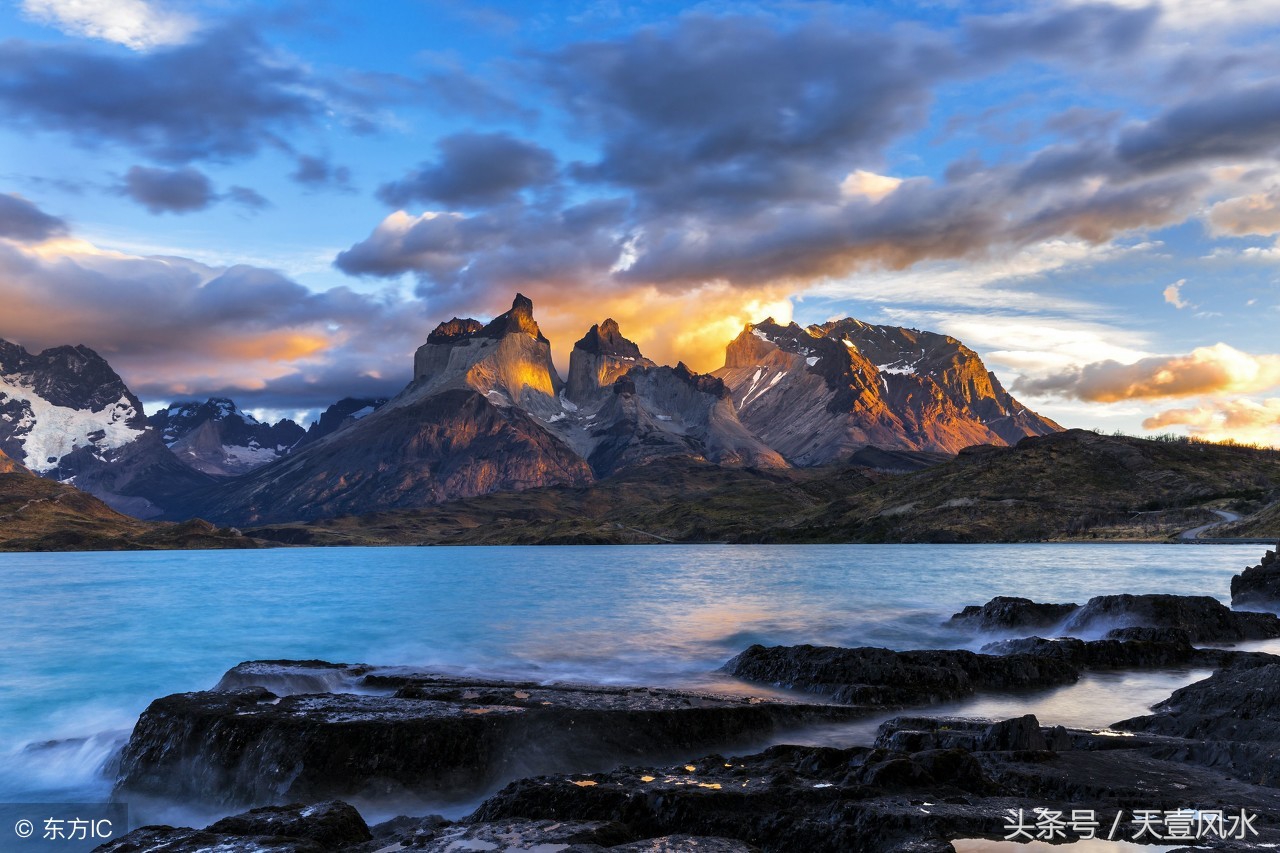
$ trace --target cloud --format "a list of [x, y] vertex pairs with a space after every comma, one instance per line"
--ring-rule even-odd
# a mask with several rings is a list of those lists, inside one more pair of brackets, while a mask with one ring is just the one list
[[23, 11], [31, 19], [54, 26], [68, 34], [119, 43], [134, 50], [145, 50], [184, 43], [198, 28], [198, 22], [189, 16], [167, 9], [159, 3], [142, 0], [22, 0]]
[[1163, 292], [1164, 301], [1179, 310], [1194, 307], [1182, 297], [1181, 290], [1186, 285], [1186, 279], [1180, 279], [1165, 288]]
[[1280, 386], [1280, 355], [1254, 355], [1240, 351], [1223, 342], [1213, 346], [1197, 348], [1187, 355], [1149, 357], [1130, 364], [1109, 360], [1097, 362], [1042, 377], [1024, 377], [1014, 384], [1014, 390], [1034, 394], [1054, 394], [1086, 401], [1108, 403], [1123, 400], [1172, 398], [1216, 394], [1265, 392]]
[[346, 167], [333, 164], [327, 158], [307, 155], [300, 155], [297, 159], [297, 168], [289, 177], [296, 182], [312, 189], [330, 187], [345, 191], [350, 189], [350, 170]]
[[74, 238], [55, 237], [42, 243], [0, 243], [0, 289], [5, 307], [0, 316], [0, 337], [34, 349], [84, 342], [104, 355], [143, 399], [160, 400], [220, 393], [275, 408], [312, 409], [351, 394], [385, 394], [397, 392], [410, 379], [412, 354], [433, 323], [420, 300], [359, 294], [343, 286], [316, 293], [274, 271], [245, 265], [218, 268], [177, 256], [143, 256], [105, 250]]
[[1207, 214], [1214, 236], [1241, 236], [1254, 235], [1265, 236], [1280, 234], [1280, 189], [1274, 189], [1268, 192], [1232, 198], [1214, 204]]
[[840, 187], [842, 193], [847, 196], [862, 196], [874, 201], [878, 201], [893, 192], [903, 183], [902, 179], [873, 173], [863, 170], [856, 170], [851, 173], [841, 182]]
[[226, 198], [234, 203], [252, 211], [259, 211], [271, 206], [270, 201], [255, 190], [247, 187], [233, 185], [227, 190]]
[[1166, 429], [1170, 427], [1183, 426], [1193, 435], [1216, 441], [1229, 439], [1246, 443], [1255, 443], [1280, 447], [1280, 399], [1273, 398], [1260, 401], [1242, 398], [1240, 399], [1216, 401], [1195, 407], [1166, 410], [1144, 420], [1143, 427], [1148, 430]]
[[356, 115], [364, 108], [359, 96], [271, 49], [249, 26], [238, 24], [209, 30], [186, 44], [139, 54], [121, 54], [72, 45], [39, 44], [18, 40], [0, 41], [0, 104], [9, 125], [65, 133], [77, 144], [92, 149], [107, 143], [120, 145], [167, 164], [183, 164], [198, 160], [228, 161], [254, 154], [266, 146], [289, 149], [286, 137], [332, 113]]
[[469, 207], [504, 203], [513, 200], [525, 189], [547, 186], [557, 178], [557, 158], [545, 148], [503, 133], [483, 133], [465, 132], [444, 137], [435, 143], [441, 155], [434, 164], [426, 164], [397, 181], [385, 184], [378, 189], [378, 197], [391, 206], [404, 207], [416, 202], [437, 203], [452, 207]]
[[0, 238], [29, 242], [40, 242], [66, 233], [67, 225], [62, 219], [48, 214], [39, 209], [35, 204], [16, 194], [0, 193]]
[[135, 165], [126, 173], [121, 191], [154, 214], [167, 213], [181, 214], [206, 209], [218, 199], [209, 178], [205, 174], [191, 167], [174, 169], [152, 168]]

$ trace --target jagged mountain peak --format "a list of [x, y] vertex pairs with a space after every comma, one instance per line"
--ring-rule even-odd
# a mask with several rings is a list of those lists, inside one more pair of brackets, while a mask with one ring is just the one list
[[518, 292], [513, 301], [511, 309], [495, 318], [475, 334], [490, 338], [500, 338], [509, 334], [524, 333], [543, 343], [550, 343], [542, 333], [533, 315], [533, 301]]
[[810, 465], [846, 458], [860, 447], [953, 452], [973, 444], [1006, 444], [1059, 429], [1058, 425], [1035, 414], [1012, 398], [983, 363], [979, 355], [952, 336], [909, 328], [875, 325], [848, 318], [802, 328], [794, 322], [783, 326], [770, 319], [749, 326], [727, 347], [725, 367], [715, 373], [729, 386], [742, 421], [795, 464]]
[[623, 336], [618, 323], [611, 318], [591, 327], [581, 340], [576, 342], [570, 356], [570, 368], [565, 390], [566, 399], [578, 406], [587, 406], [602, 401], [620, 378], [634, 367], [655, 367], [655, 363], [643, 356], [637, 344]]
[[451, 320], [442, 322], [428, 335], [427, 342], [433, 344], [444, 344], [469, 337], [483, 329], [485, 325], [474, 319], [453, 317]]
[[556, 398], [564, 384], [552, 365], [549, 341], [542, 335], [533, 314], [533, 302], [521, 294], [517, 294], [510, 310], [477, 329], [478, 321], [454, 319], [438, 327], [415, 354], [414, 382], [408, 392], [414, 399], [451, 389], [468, 388], [477, 391], [497, 404], [523, 407], [547, 419], [561, 410]]
[[618, 323], [611, 317], [599, 324], [593, 325], [583, 337], [575, 343], [574, 349], [579, 349], [592, 354], [635, 359], [643, 358], [638, 345], [623, 336]]

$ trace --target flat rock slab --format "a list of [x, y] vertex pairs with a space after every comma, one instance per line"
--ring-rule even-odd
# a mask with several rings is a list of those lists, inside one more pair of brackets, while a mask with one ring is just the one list
[[1080, 677], [1077, 668], [1068, 662], [1040, 655], [1018, 654], [992, 655], [960, 650], [895, 651], [879, 648], [847, 648], [809, 646], [776, 647], [752, 646], [725, 664], [722, 670], [738, 678], [816, 693], [843, 703], [883, 708], [896, 708], [961, 699], [979, 692], [1041, 688], [1073, 683]]
[[[616, 688], [492, 681], [446, 677], [409, 669], [335, 665], [309, 661], [292, 668], [286, 661], [237, 666], [220, 684], [237, 689], [178, 694], [156, 700], [141, 716], [121, 756], [117, 790], [123, 796], [139, 794], [219, 805], [258, 805], [337, 798], [429, 800], [465, 799], [522, 775], [611, 766], [621, 761], [683, 756], [720, 748], [741, 748], [789, 727], [855, 718], [864, 712], [834, 705], [642, 688]], [[316, 686], [316, 680], [366, 692], [278, 694], [264, 686], [241, 686], [258, 679], [282, 690]]]

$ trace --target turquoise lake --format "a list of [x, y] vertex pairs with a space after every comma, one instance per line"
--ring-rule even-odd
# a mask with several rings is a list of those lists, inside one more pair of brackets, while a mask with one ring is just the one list
[[[111, 784], [101, 771], [150, 700], [165, 694], [210, 688], [224, 671], [242, 660], [282, 658], [429, 666], [452, 672], [537, 679], [754, 690], [714, 672], [750, 643], [872, 645], [894, 648], [979, 647], [985, 640], [941, 627], [950, 613], [1000, 594], [1079, 603], [1097, 594], [1160, 592], [1228, 597], [1229, 577], [1260, 558], [1263, 546], [1088, 544], [1027, 545], [717, 546], [413, 548], [0, 555], [0, 802], [81, 802], [105, 799]], [[1044, 697], [982, 697], [944, 710], [996, 715], [1029, 707], [1056, 724], [1099, 725], [1137, 712], [1204, 673], [1174, 672], [1092, 676]], [[875, 721], [845, 730], [807, 733], [801, 739], [851, 743], [870, 737]]]

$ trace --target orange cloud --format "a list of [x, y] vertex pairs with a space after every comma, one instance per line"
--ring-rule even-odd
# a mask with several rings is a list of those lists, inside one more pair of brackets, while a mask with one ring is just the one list
[[723, 366], [726, 346], [749, 322], [757, 322], [770, 316], [783, 323], [791, 321], [793, 308], [785, 288], [746, 289], [725, 284], [711, 284], [683, 293], [664, 292], [652, 287], [638, 287], [626, 292], [605, 292], [586, 296], [577, 291], [565, 292], [537, 289], [529, 290], [541, 330], [550, 339], [557, 365], [565, 372], [573, 345], [594, 324], [611, 317], [618, 322], [623, 334], [637, 343], [645, 356], [661, 364], [674, 365], [681, 360], [697, 372], [708, 372]]
[[1280, 446], [1280, 399], [1269, 399], [1259, 402], [1247, 398], [1214, 402], [1194, 407], [1167, 410], [1144, 420], [1143, 427], [1148, 430], [1164, 429], [1175, 426], [1183, 426], [1193, 435], [1217, 441], [1230, 439], [1246, 443]]
[[1260, 193], [1233, 198], [1215, 204], [1210, 208], [1208, 217], [1214, 235], [1246, 236], [1251, 235], [1267, 236], [1280, 233], [1280, 188], [1267, 193]]
[[1034, 394], [1058, 394], [1087, 401], [1109, 403], [1123, 400], [1173, 398], [1210, 394], [1263, 392], [1280, 386], [1280, 355], [1254, 355], [1240, 351], [1224, 343], [1198, 348], [1187, 355], [1150, 357], [1128, 365], [1109, 360], [1090, 364], [1047, 377], [1022, 379], [1015, 385], [1016, 390]]
[[329, 338], [316, 334], [289, 332], [271, 332], [251, 337], [230, 339], [214, 342], [213, 348], [219, 356], [254, 361], [293, 361], [310, 357], [329, 349], [330, 343]]

